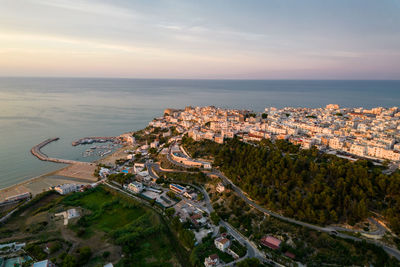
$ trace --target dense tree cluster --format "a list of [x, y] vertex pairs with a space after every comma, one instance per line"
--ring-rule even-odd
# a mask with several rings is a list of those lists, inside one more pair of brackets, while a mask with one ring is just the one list
[[127, 174], [123, 173], [118, 173], [116, 174], [111, 174], [108, 176], [108, 180], [117, 182], [118, 183], [122, 185], [128, 183], [134, 179], [135, 175], [130, 173]]
[[149, 237], [154, 235], [158, 235], [165, 230], [164, 226], [162, 224], [156, 225], [152, 225], [151, 220], [152, 214], [146, 213], [134, 221], [128, 224], [123, 227], [112, 232], [111, 235], [115, 241], [115, 243], [122, 246], [124, 252], [129, 255], [134, 250], [140, 249], [141, 242], [143, 242]]
[[176, 216], [172, 218], [171, 224], [172, 228], [175, 232], [177, 234], [178, 238], [186, 248], [193, 249], [193, 248], [195, 244], [195, 236], [193, 232], [185, 227], [186, 226], [179, 221], [179, 217]]
[[354, 223], [368, 217], [370, 211], [375, 211], [384, 215], [395, 232], [400, 233], [400, 172], [389, 175], [382, 174], [382, 169], [365, 160], [360, 160], [353, 162], [332, 155], [321, 153], [315, 148], [308, 150], [300, 150], [299, 147], [283, 140], [279, 140], [274, 143], [268, 140], [263, 140], [256, 146], [242, 142], [236, 138], [228, 140], [222, 145], [207, 141], [195, 142], [189, 138], [184, 138], [183, 142], [185, 146], [192, 154], [201, 156], [210, 155], [214, 157], [214, 165], [218, 166], [232, 181], [246, 192], [253, 198], [272, 210], [283, 212], [284, 215], [306, 221], [323, 225], [331, 223], [342, 222]]

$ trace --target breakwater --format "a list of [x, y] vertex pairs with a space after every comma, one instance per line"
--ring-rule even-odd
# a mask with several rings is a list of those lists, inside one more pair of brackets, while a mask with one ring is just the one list
[[41, 148], [52, 142], [59, 140], [59, 138], [57, 137], [55, 138], [50, 138], [36, 145], [31, 149], [31, 153], [39, 159], [43, 161], [47, 161], [51, 162], [68, 164], [79, 163], [85, 163], [83, 162], [77, 161], [64, 159], [60, 159], [56, 158], [48, 157], [45, 153], [41, 152]]

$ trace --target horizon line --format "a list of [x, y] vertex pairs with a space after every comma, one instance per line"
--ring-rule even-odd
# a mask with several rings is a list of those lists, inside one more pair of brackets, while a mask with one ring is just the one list
[[358, 78], [351, 79], [347, 78], [164, 78], [160, 77], [154, 78], [127, 77], [115, 77], [107, 76], [109, 77], [97, 76], [4, 76], [0, 75], [0, 78], [27, 78], [36, 79], [34, 78], [41, 79], [45, 78], [48, 79], [61, 79], [59, 78], [68, 79], [114, 79], [137, 80], [188, 80], [221, 81], [225, 80], [226, 81], [400, 81], [400, 78], [393, 79], [373, 78], [366, 78], [362, 79]]

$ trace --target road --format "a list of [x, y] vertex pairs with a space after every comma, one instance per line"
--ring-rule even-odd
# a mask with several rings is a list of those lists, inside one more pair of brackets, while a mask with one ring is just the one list
[[[394, 257], [400, 261], [400, 251], [396, 249], [380, 243], [373, 240], [365, 239], [358, 238], [353, 236], [337, 232], [334, 227], [322, 227], [315, 225], [303, 222], [290, 218], [284, 216], [266, 209], [249, 199], [243, 191], [235, 185], [234, 185], [232, 181], [225, 176], [221, 172], [213, 170], [210, 174], [215, 175], [219, 177], [226, 183], [230, 184], [235, 192], [247, 203], [251, 206], [264, 213], [284, 221], [299, 225], [311, 229], [322, 232], [325, 232], [332, 235], [336, 235], [338, 237], [346, 239], [350, 239], [356, 241], [362, 241], [364, 240], [369, 243], [374, 244], [378, 246], [383, 248], [388, 254]], [[377, 231], [383, 231], [381, 229]]]
[[377, 228], [377, 230], [370, 232], [361, 230], [351, 229], [346, 228], [337, 226], [332, 226], [331, 228], [335, 229], [337, 231], [344, 231], [356, 233], [361, 233], [366, 234], [372, 236], [378, 236], [382, 237], [386, 232], [387, 231], [385, 227], [379, 223], [379, 222], [372, 218], [368, 218], [370, 224], [374, 224]]
[[[218, 170], [213, 169], [213, 170], [209, 172], [205, 172], [205, 174], [218, 176], [223, 182], [225, 185], [230, 184], [232, 188], [237, 194], [240, 197], [248, 204], [261, 212], [262, 212], [278, 219], [308, 228], [314, 230], [327, 233], [341, 238], [354, 240], [355, 241], [360, 241], [360, 242], [364, 240], [369, 243], [376, 245], [383, 248], [387, 253], [395, 258], [400, 261], [400, 251], [392, 247], [383, 244], [374, 240], [357, 238], [353, 236], [341, 233], [336, 231], [335, 227], [322, 227], [286, 217], [280, 214], [276, 213], [261, 206], [256, 203], [248, 198], [246, 194], [229, 179]], [[169, 152], [167, 157], [170, 162], [179, 166], [184, 165], [175, 161], [170, 157], [169, 158]], [[383, 231], [380, 227], [377, 231]]]
[[[256, 258], [263, 262], [267, 262], [279, 266], [281, 265], [266, 258], [263, 253], [259, 250], [255, 244], [246, 237], [244, 236], [238, 231], [228, 223], [220, 219], [220, 226], [224, 226], [227, 230], [230, 235], [231, 235], [242, 244], [246, 246], [247, 250], [246, 256], [238, 260], [225, 265], [226, 266], [231, 266], [238, 261], [243, 260], [245, 257]], [[214, 210], [212, 206], [210, 198], [207, 192], [203, 187], [195, 185], [185, 182], [187, 184], [195, 188], [203, 193], [205, 202], [209, 213], [213, 212]], [[155, 163], [146, 163], [147, 168], [150, 176], [153, 178], [159, 177], [154, 173], [154, 169], [158, 172], [165, 172], [161, 170], [159, 164]], [[169, 172], [171, 171], [166, 171]]]

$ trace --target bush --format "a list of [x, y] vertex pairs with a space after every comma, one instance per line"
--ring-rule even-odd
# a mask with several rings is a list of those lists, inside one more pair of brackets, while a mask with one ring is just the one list
[[79, 254], [77, 258], [77, 263], [81, 266], [87, 263], [88, 262], [92, 255], [91, 249], [88, 247], [83, 247], [78, 250], [78, 252]]
[[220, 220], [221, 220], [221, 219], [215, 211], [213, 212], [211, 212], [210, 217], [210, 218], [214, 225], [218, 225]]
[[46, 259], [47, 255], [42, 249], [39, 245], [35, 244], [30, 244], [26, 246], [26, 251], [36, 259], [38, 260], [42, 260]]
[[62, 267], [76, 267], [80, 265], [77, 265], [77, 261], [75, 257], [71, 255], [66, 255], [63, 260], [62, 265]]
[[105, 259], [107, 259], [110, 255], [111, 253], [109, 251], [105, 251], [102, 253], [102, 257]]

